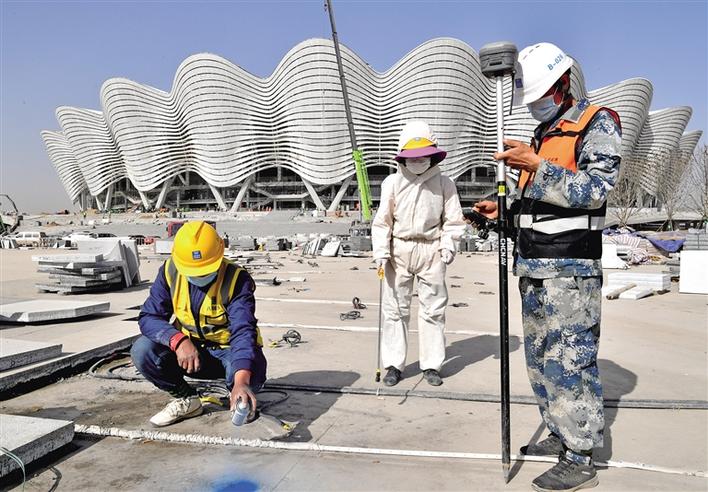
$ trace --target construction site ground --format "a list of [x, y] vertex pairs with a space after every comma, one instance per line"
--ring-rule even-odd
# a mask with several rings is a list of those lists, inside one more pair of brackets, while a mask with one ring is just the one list
[[[500, 461], [286, 450], [91, 437], [78, 433], [72, 443], [30, 467], [27, 490], [143, 490], [529, 490], [532, 479], [549, 467], [549, 463], [513, 462], [510, 484], [504, 485]], [[375, 389], [378, 283], [371, 258], [304, 258], [294, 252], [269, 255], [281, 268], [252, 271], [255, 278], [307, 279], [257, 287], [257, 315], [266, 344], [295, 327], [304, 341], [295, 347], [265, 348], [270, 383]], [[495, 454], [500, 452], [500, 404], [409, 396], [384, 396], [289, 390], [289, 400], [268, 408], [265, 413], [297, 424], [292, 434], [277, 441], [387, 450], [408, 450]], [[635, 301], [604, 301], [599, 363], [606, 399], [708, 400], [708, 340], [706, 296], [679, 294], [675, 282], [671, 292]], [[408, 363], [399, 389], [490, 395], [499, 394], [497, 253], [459, 254], [447, 272], [450, 302], [467, 305], [447, 308], [447, 359], [442, 371], [444, 385], [434, 389], [424, 381], [417, 364], [416, 303], [414, 299]], [[145, 382], [96, 379], [83, 372], [0, 400], [0, 413], [73, 420], [78, 424], [133, 430], [153, 430], [147, 421], [170, 398]], [[689, 472], [708, 471], [708, 410], [607, 408], [604, 448], [595, 451], [595, 459], [649, 464]], [[147, 297], [149, 284], [118, 292], [77, 296], [79, 300], [111, 300], [111, 313], [82, 320], [34, 325], [0, 326], [0, 337], [63, 342], [66, 357], [137, 336], [136, 307]], [[204, 415], [162, 429], [173, 434], [267, 440], [278, 430], [266, 416], [238, 429], [231, 424], [229, 412], [209, 404]], [[600, 468], [600, 490], [707, 490], [708, 478], [617, 468]], [[30, 257], [38, 251], [0, 250], [2, 301], [58, 297], [35, 292], [34, 282], [42, 279]], [[517, 279], [510, 277], [511, 396], [532, 396], [525, 369]], [[535, 405], [513, 404], [511, 410], [512, 454], [522, 445], [546, 437]], [[360, 319], [340, 321], [340, 313], [352, 310], [351, 299], [356, 296], [367, 306]], [[141, 277], [153, 280], [161, 261], [142, 260]], [[662, 266], [641, 266], [636, 271], [662, 271]], [[21, 486], [16, 473], [10, 488]], [[262, 395], [264, 402], [276, 396]]]

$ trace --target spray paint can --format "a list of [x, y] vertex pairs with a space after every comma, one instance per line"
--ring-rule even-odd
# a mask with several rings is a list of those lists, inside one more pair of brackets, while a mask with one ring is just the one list
[[236, 405], [236, 408], [232, 415], [232, 421], [233, 425], [237, 426], [241, 426], [245, 422], [247, 417], [250, 412], [250, 404], [246, 401], [239, 400]]

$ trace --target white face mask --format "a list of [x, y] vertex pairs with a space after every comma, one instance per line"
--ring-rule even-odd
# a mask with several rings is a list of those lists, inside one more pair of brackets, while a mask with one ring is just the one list
[[554, 100], [555, 92], [552, 94], [542, 98], [527, 105], [527, 106], [533, 118], [541, 122], [546, 122], [551, 120], [558, 112], [562, 103], [563, 102], [556, 104]]
[[423, 157], [421, 158], [406, 158], [405, 165], [408, 170], [417, 175], [423, 174], [426, 171], [431, 167], [431, 157]]
[[202, 276], [191, 277], [187, 277], [188, 282], [198, 287], [204, 287], [210, 284], [217, 276], [218, 272], [214, 272], [214, 273]]

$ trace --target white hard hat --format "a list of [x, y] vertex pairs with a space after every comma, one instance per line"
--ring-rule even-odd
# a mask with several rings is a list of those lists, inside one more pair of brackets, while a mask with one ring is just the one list
[[528, 104], [541, 98], [565, 72], [573, 66], [573, 59], [552, 43], [539, 43], [525, 48], [519, 53], [514, 80], [514, 104]]
[[430, 156], [433, 164], [435, 164], [443, 160], [446, 155], [445, 151], [437, 147], [438, 142], [436, 137], [432, 132], [429, 126], [426, 122], [418, 120], [406, 123], [400, 134], [398, 145], [398, 154], [395, 158], [396, 161], [401, 162], [408, 158], [426, 157]]

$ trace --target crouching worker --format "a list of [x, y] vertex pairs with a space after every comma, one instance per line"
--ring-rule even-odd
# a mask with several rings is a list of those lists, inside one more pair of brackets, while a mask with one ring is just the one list
[[133, 345], [131, 353], [134, 366], [151, 382], [174, 398], [165, 408], [149, 420], [155, 426], [164, 426], [202, 414], [202, 404], [196, 390], [185, 382], [184, 376], [201, 379], [225, 379], [230, 392], [230, 404], [232, 411], [239, 400], [249, 403], [252, 416], [256, 407], [255, 393], [262, 387], [266, 377], [266, 361], [262, 351], [262, 343], [255, 316], [254, 282], [248, 273], [224, 257], [224, 244], [214, 228], [203, 222], [189, 222], [182, 226], [176, 234], [171, 256], [161, 268], [139, 315], [139, 324], [142, 335]]
[[456, 248], [455, 244], [466, 228], [455, 184], [450, 178], [442, 175], [438, 164], [446, 157], [446, 152], [437, 147], [437, 140], [426, 123], [421, 121], [413, 121], [406, 124], [399, 140], [399, 152], [395, 159], [399, 164], [398, 172], [387, 177], [382, 183], [380, 205], [372, 224], [372, 238], [374, 258], [385, 274], [382, 304], [383, 320], [381, 353], [383, 366], [388, 370], [383, 380], [386, 385], [393, 386], [400, 381], [407, 354], [407, 338], [414, 279], [418, 279], [417, 291], [420, 306], [418, 320], [420, 367], [427, 382], [435, 387], [442, 384], [440, 370], [445, 358], [445, 313], [448, 297], [445, 281], [446, 268], [454, 259]]

